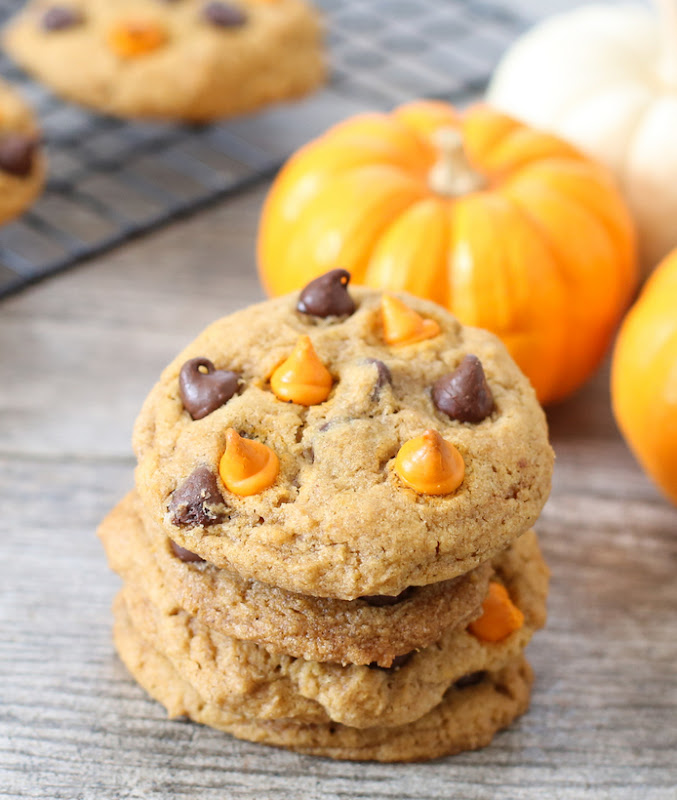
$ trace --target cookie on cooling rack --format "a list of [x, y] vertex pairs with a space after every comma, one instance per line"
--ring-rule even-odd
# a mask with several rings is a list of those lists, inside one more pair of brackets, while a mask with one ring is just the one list
[[9, 23], [4, 36], [5, 49], [20, 65], [63, 97], [103, 112], [124, 117], [160, 118], [204, 121], [249, 112], [276, 101], [302, 96], [322, 84], [325, 74], [321, 27], [316, 10], [302, 0], [97, 0], [33, 0]]
[[40, 142], [40, 134], [32, 112], [20, 96], [5, 83], [0, 82], [0, 224], [17, 216], [30, 206], [41, 190], [45, 181], [46, 165]]

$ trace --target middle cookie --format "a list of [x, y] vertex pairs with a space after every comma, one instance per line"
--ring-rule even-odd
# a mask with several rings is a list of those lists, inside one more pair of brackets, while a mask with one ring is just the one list
[[157, 591], [170, 595], [181, 608], [214, 630], [231, 637], [265, 646], [267, 650], [314, 661], [389, 667], [397, 657], [437, 642], [444, 631], [462, 627], [479, 615], [492, 570], [489, 562], [458, 578], [424, 587], [410, 587], [398, 599], [380, 596], [349, 601], [295, 594], [238, 575], [200, 560], [181, 560], [199, 558], [176, 547], [161, 528], [148, 517], [136, 493], [132, 491], [103, 521], [99, 533], [112, 566], [125, 580], [142, 587], [157, 602]]

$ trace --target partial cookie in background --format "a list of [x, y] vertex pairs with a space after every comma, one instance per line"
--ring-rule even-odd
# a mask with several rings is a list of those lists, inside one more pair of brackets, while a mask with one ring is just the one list
[[181, 679], [192, 685], [207, 703], [244, 717], [263, 719], [289, 718], [304, 722], [337, 722], [357, 728], [400, 726], [415, 721], [439, 704], [450, 687], [469, 674], [498, 671], [520, 656], [536, 629], [544, 624], [548, 577], [534, 532], [527, 533], [494, 561], [494, 568], [523, 616], [523, 624], [497, 641], [484, 641], [467, 630], [451, 628], [429, 647], [399, 659], [392, 669], [315, 662], [271, 653], [267, 649], [220, 634], [178, 608], [172, 597], [158, 586], [140, 587], [127, 582], [115, 603], [115, 617], [125, 616], [138, 634], [169, 661]]
[[22, 67], [64, 97], [103, 112], [124, 117], [158, 118], [204, 121], [246, 113], [273, 102], [300, 97], [318, 87], [324, 80], [326, 71], [319, 18], [314, 8], [301, 0], [115, 0], [37, 0], [28, 4], [7, 26], [4, 38], [6, 50]]
[[410, 724], [394, 727], [353, 728], [336, 723], [310, 724], [284, 719], [272, 721], [248, 720], [237, 714], [206, 702], [192, 686], [180, 677], [168, 659], [149, 644], [134, 628], [125, 613], [118, 613], [115, 620], [114, 637], [117, 649], [125, 665], [143, 688], [166, 708], [170, 717], [187, 716], [195, 721], [230, 733], [241, 739], [283, 747], [303, 753], [347, 760], [420, 761], [487, 746], [496, 733], [526, 711], [529, 704], [532, 675], [530, 666], [522, 655], [497, 672], [479, 676], [477, 684], [471, 679], [449, 689], [441, 702], [426, 715]]
[[20, 96], [5, 83], [0, 82], [0, 224], [9, 221], [28, 208], [41, 191], [45, 181], [46, 163], [40, 143], [40, 133], [32, 112]]
[[149, 519], [135, 493], [130, 493], [102, 522], [99, 532], [111, 566], [124, 580], [141, 587], [158, 604], [157, 593], [171, 596], [181, 608], [218, 633], [263, 645], [269, 650], [313, 661], [328, 661], [389, 667], [397, 657], [432, 644], [447, 630], [465, 626], [480, 614], [492, 570], [488, 562], [459, 578], [423, 587], [410, 587], [399, 597], [377, 596], [348, 601], [290, 593], [276, 587], [250, 580], [206, 562], [172, 543], [163, 530]]

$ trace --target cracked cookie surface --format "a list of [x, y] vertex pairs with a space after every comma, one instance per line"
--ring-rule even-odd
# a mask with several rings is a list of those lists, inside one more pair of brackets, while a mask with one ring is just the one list
[[201, 0], [68, 0], [64, 2], [37, 0], [31, 2], [9, 23], [3, 38], [8, 53], [23, 67], [62, 96], [103, 112], [128, 117], [154, 117], [202, 121], [248, 112], [275, 101], [298, 97], [318, 87], [324, 81], [325, 69], [320, 26], [316, 11], [304, 0], [230, 0], [224, 3]]
[[[397, 595], [408, 587], [446, 581], [466, 573], [505, 548], [534, 523], [549, 493], [552, 463], [545, 418], [532, 389], [496, 336], [463, 326], [440, 306], [402, 294], [398, 296], [420, 315], [438, 322], [440, 334], [414, 344], [388, 345], [383, 340], [380, 292], [350, 287], [357, 308], [350, 316], [321, 319], [296, 312], [297, 294], [255, 305], [212, 324], [167, 367], [146, 401], [135, 426], [134, 447], [138, 458], [137, 489], [151, 517], [178, 544], [220, 567], [293, 592], [351, 600], [363, 595]], [[402, 444], [432, 428], [454, 445], [464, 460], [465, 476], [457, 490], [442, 496], [423, 496], [404, 485], [392, 467]], [[458, 422], [437, 409], [431, 396], [434, 383], [456, 368], [469, 353], [479, 358], [494, 399], [492, 414], [478, 423]], [[228, 429], [265, 445], [279, 458], [279, 473], [271, 486], [249, 497], [229, 493], [218, 476]], [[309, 336], [315, 353], [332, 376], [333, 385], [326, 401], [307, 406], [283, 402], [270, 390], [270, 375], [286, 360], [302, 336]], [[203, 418], [194, 420], [182, 405], [178, 377], [184, 363], [195, 358], [208, 358], [217, 370], [232, 370], [240, 376], [239, 393]], [[224, 502], [212, 516], [220, 521], [191, 527], [174, 524], [170, 507], [173, 495], [195, 471], [206, 468], [215, 476]]]
[[123, 579], [143, 588], [152, 597], [157, 590], [174, 598], [180, 607], [212, 629], [228, 636], [262, 645], [272, 651], [316, 661], [361, 664], [375, 663], [388, 668], [396, 657], [427, 646], [438, 640], [443, 631], [465, 625], [479, 614], [492, 570], [487, 562], [466, 575], [438, 584], [407, 590], [399, 602], [379, 597], [347, 601], [296, 594], [248, 579], [205, 562], [183, 562], [174, 552], [165, 531], [148, 519], [135, 493], [130, 493], [104, 520], [98, 530], [111, 566]]

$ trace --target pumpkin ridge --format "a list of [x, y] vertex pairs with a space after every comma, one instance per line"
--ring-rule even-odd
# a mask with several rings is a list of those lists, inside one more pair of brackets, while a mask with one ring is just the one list
[[354, 265], [352, 273], [356, 284], [366, 285], [366, 278], [370, 263], [377, 248], [382, 238], [391, 226], [400, 221], [401, 217], [425, 198], [419, 198], [413, 200], [405, 206], [401, 208], [396, 212], [385, 226], [379, 230], [378, 234], [368, 237], [366, 246], [362, 250], [362, 255], [359, 264]]
[[[554, 311], [550, 306], [544, 317], [530, 316], [528, 324], [512, 324], [501, 327], [494, 323], [490, 326], [503, 340], [516, 361], [527, 373], [536, 387], [541, 402], [549, 402], [553, 395], [559, 379], [558, 365], [566, 353], [566, 326], [562, 318], [569, 307], [562, 301]], [[547, 281], [539, 281], [542, 286], [553, 280], [563, 284], [561, 269], [551, 244], [541, 229], [536, 226], [531, 218], [510, 196], [499, 190], [494, 197], [498, 196], [502, 201], [503, 213], [513, 236], [515, 231], [515, 222], [519, 219], [524, 231], [528, 231], [549, 260], [549, 277]], [[507, 275], [506, 286], [514, 292], [515, 286], [520, 282], [516, 279], [520, 270], [524, 281], [533, 283], [534, 248], [530, 247], [529, 258], [523, 259], [510, 248], [504, 248], [503, 235], [498, 232], [506, 226], [496, 225], [495, 230], [499, 249], [506, 254], [501, 263], [502, 269]], [[530, 344], [523, 358], [519, 354], [519, 343], [526, 338], [540, 342], [536, 346]], [[537, 369], [523, 361], [529, 354], [533, 359], [534, 351], [540, 355]], [[558, 285], [551, 295], [558, 297], [562, 292], [562, 286]], [[454, 300], [450, 294], [448, 304], [455, 313]], [[552, 353], [542, 353], [552, 348], [553, 340], [557, 343]], [[541, 267], [547, 262], [542, 258], [537, 261]], [[526, 308], [534, 306], [532, 297]], [[467, 320], [467, 314], [460, 314], [462, 318]], [[511, 301], [507, 306], [515, 308]]]
[[[339, 123], [331, 128], [316, 141], [310, 142], [310, 146], [322, 142], [329, 143], [334, 147], [349, 147], [359, 144], [358, 138], [363, 137], [367, 141], [386, 141], [389, 146], [398, 151], [400, 159], [407, 163], [413, 159], [419, 163], [421, 169], [425, 169], [431, 157], [426, 141], [401, 120], [381, 113], [368, 113], [359, 115]], [[365, 128], [365, 122], [384, 123], [379, 131]]]
[[[462, 119], [462, 131], [467, 143], [467, 149], [471, 162], [477, 165], [478, 169], [486, 173], [484, 162], [494, 149], [512, 132], [523, 127], [522, 123], [509, 115], [495, 109], [484, 103], [480, 103], [471, 107]], [[511, 126], [505, 130], [495, 128], [492, 132], [492, 136], [487, 139], [486, 135], [487, 131], [486, 116], [492, 117], [494, 121], [498, 120]], [[484, 135], [484, 140], [479, 147], [475, 139], [480, 133]], [[481, 125], [480, 131], [476, 130], [477, 125]]]
[[535, 130], [524, 127], [510, 132], [488, 155], [485, 162], [485, 169], [494, 179], [495, 184], [503, 181], [505, 175], [511, 175], [531, 164], [539, 163], [554, 158], [564, 158], [570, 160], [588, 161], [581, 151], [553, 134]]
[[425, 160], [426, 173], [435, 161], [437, 156], [437, 152], [433, 142], [435, 132], [444, 127], [459, 127], [460, 123], [459, 115], [447, 104], [441, 101], [415, 101], [398, 106], [391, 115], [412, 134], [419, 143], [422, 150], [426, 155]]
[[673, 250], [656, 269], [623, 322], [616, 343], [613, 356], [610, 381], [613, 412], [619, 428], [634, 456], [648, 475], [671, 501], [677, 505], [677, 349], [677, 316], [675, 312], [675, 298], [677, 294], [677, 250]]
[[[413, 203], [417, 202], [425, 196], [425, 186], [423, 182], [408, 174], [406, 170], [396, 166], [367, 164], [344, 171], [332, 182], [325, 185], [315, 197], [314, 201], [296, 220], [288, 232], [291, 241], [300, 234], [305, 247], [307, 242], [315, 241], [315, 251], [320, 235], [328, 236], [327, 215], [317, 215], [317, 208], [328, 203], [332, 206], [334, 194], [343, 195], [343, 188], [350, 183], [371, 183], [383, 187], [389, 175], [399, 183], [397, 197], [392, 185], [378, 196], [374, 196], [372, 206], [363, 213], [350, 232], [343, 231], [343, 242], [340, 253], [334, 258], [316, 264], [316, 275], [339, 265], [349, 270], [355, 283], [361, 283], [364, 278], [369, 259], [383, 230]], [[293, 245], [289, 250], [290, 256], [287, 260], [295, 263], [297, 258]], [[361, 231], [361, 242], [357, 243], [358, 231]], [[382, 213], [387, 206], [390, 210], [388, 214]], [[380, 224], [376, 224], [377, 219], [381, 220]]]
[[[677, 503], [677, 490], [674, 486], [674, 478], [677, 465], [677, 454], [674, 447], [677, 425], [674, 414], [677, 409], [677, 397], [665, 393], [670, 381], [677, 387], [677, 379], [669, 371], [670, 366], [675, 371], [674, 354], [677, 350], [677, 328], [673, 329], [658, 348], [648, 351], [644, 349], [647, 344], [652, 345], [655, 321], [646, 322], [646, 309], [641, 307], [640, 301], [639, 316], [633, 321], [637, 329], [630, 334], [635, 341], [628, 348], [632, 357], [637, 351], [637, 340], [638, 334], [642, 345], [641, 358], [628, 358], [626, 346], [619, 336], [618, 347], [626, 353], [621, 359], [614, 357], [611, 383], [614, 416], [631, 451], [644, 470], [654, 478], [663, 491], [673, 502]], [[635, 391], [636, 383], [641, 383], [641, 390]], [[655, 399], [659, 399], [658, 407], [654, 407]]]
[[[568, 205], [574, 212], [586, 217], [589, 224], [600, 232], [611, 250], [615, 250], [611, 237], [605, 225], [602, 224], [597, 215], [579, 201], [570, 197], [565, 193], [559, 191], [549, 183], [540, 182], [535, 187], [537, 191], [549, 195], [562, 205]], [[538, 218], [534, 216], [520, 197], [515, 195], [510, 192], [510, 196], [528, 213], [534, 222], [540, 226], [543, 233], [547, 235], [547, 231]], [[619, 297], [626, 296], [620, 294], [621, 288], [611, 275], [609, 283], [616, 291]], [[525, 182], [524, 182], [529, 189], [529, 182]]]
[[[591, 174], [589, 162], [577, 161], [554, 157], [527, 165], [508, 178], [502, 189], [509, 192], [513, 187], [533, 182], [537, 186], [542, 184], [544, 177], [552, 179], [547, 183], [550, 190], [568, 202], [585, 208], [589, 215], [605, 229], [614, 249], [617, 253], [619, 262], [624, 266], [624, 280], [618, 284], [619, 292], [623, 287], [624, 307], [628, 304], [634, 292], [638, 279], [638, 272], [636, 260], [636, 241], [632, 220], [620, 197], [616, 196], [617, 189], [605, 167], [600, 167], [600, 176]], [[594, 206], [590, 204], [590, 183], [596, 191], [604, 193], [601, 203]], [[552, 178], [564, 178], [566, 185], [559, 181], [553, 183]], [[575, 182], [580, 182], [580, 191], [573, 191]], [[610, 213], [610, 200], [614, 202], [613, 213]], [[612, 216], [616, 218], [616, 223], [612, 222]], [[619, 242], [619, 236], [623, 237]]]
[[[566, 265], [547, 229], [537, 217], [533, 215], [527, 204], [508, 194], [549, 253], [552, 259], [560, 284], [567, 296], [567, 301], [563, 303], [560, 312], [559, 357], [554, 358], [561, 363], [571, 362], [570, 338], [567, 334], [570, 330], [577, 334], [579, 329], [578, 320], [580, 313], [574, 315], [573, 311], [574, 305], [571, 301], [576, 298], [578, 291], [578, 282], [572, 278]], [[549, 395], [544, 394], [541, 400], [544, 405], [561, 400], [575, 389], [580, 382], [578, 374], [569, 375], [567, 379], [556, 381], [559, 385], [551, 387]], [[609, 346], [611, 335], [611, 330], [605, 337], [605, 344], [595, 361], [599, 361]], [[591, 340], [596, 341], [597, 337], [593, 336]], [[603, 327], [608, 328], [608, 324]]]
[[[445, 199], [431, 196], [421, 198], [405, 209], [382, 231], [370, 254], [366, 270], [362, 280], [364, 285], [376, 288], [387, 284], [392, 290], [404, 291], [429, 297], [444, 306], [448, 283], [446, 272], [434, 278], [435, 266], [439, 264], [449, 247], [448, 203]], [[426, 268], [433, 264], [432, 270], [419, 266], [416, 272], [416, 285], [412, 280], [411, 272], [408, 268], [410, 252], [409, 247], [424, 255], [418, 255], [418, 265], [427, 260]], [[427, 230], [412, 231], [412, 224], [419, 222], [425, 211], [430, 213], [425, 221]], [[440, 223], [433, 232], [435, 223], [432, 211]], [[421, 241], [425, 242], [425, 248], [416, 247]], [[422, 272], [426, 278], [433, 278], [426, 282], [422, 281]], [[422, 238], [414, 240], [417, 235]]]

